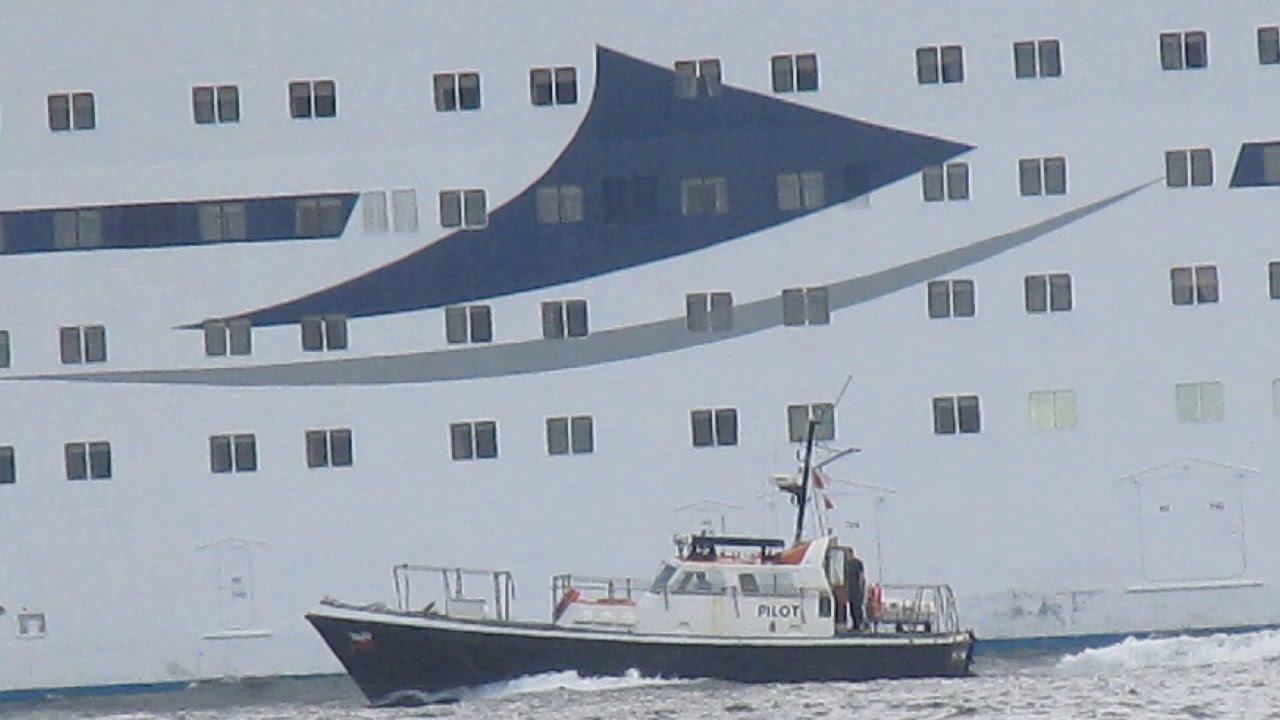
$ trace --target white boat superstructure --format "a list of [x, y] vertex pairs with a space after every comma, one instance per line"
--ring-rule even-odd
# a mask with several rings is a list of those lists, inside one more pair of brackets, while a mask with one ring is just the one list
[[880, 583], [946, 578], [979, 637], [1021, 641], [1280, 624], [1279, 496], [1280, 342], [1268, 329], [1280, 295], [1274, 212], [1280, 177], [1274, 84], [1280, 72], [1280, 1], [1062, 3], [788, 2], [748, 9], [727, 0], [671, 8], [603, 0], [596, 3], [139, 2], [21, 8], [0, 27], [0, 167], [0, 691], [169, 683], [230, 676], [326, 673], [340, 670], [300, 615], [325, 593], [356, 599], [402, 557], [434, 557], [541, 578], [567, 566], [620, 576], [646, 569], [656, 549], [633, 542], [723, 520], [775, 535], [788, 513], [740, 485], [744, 475], [792, 464], [807, 419], [820, 418], [820, 441], [869, 449], [828, 487], [836, 529]]

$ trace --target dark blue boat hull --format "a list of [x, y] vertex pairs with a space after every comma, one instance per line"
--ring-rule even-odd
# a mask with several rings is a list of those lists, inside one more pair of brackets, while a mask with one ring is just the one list
[[765, 640], [691, 642], [687, 639], [566, 630], [541, 625], [538, 633], [506, 632], [498, 624], [447, 620], [423, 623], [403, 622], [401, 616], [389, 615], [386, 621], [312, 614], [306, 616], [372, 704], [382, 704], [411, 693], [435, 694], [550, 672], [574, 671], [585, 677], [620, 676], [635, 671], [646, 677], [681, 678], [711, 678], [745, 683], [841, 681], [969, 675], [974, 641], [968, 633], [946, 635], [852, 636], [781, 644]]

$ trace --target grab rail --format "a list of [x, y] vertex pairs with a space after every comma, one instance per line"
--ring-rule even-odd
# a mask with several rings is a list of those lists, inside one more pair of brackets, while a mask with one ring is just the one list
[[958, 610], [952, 589], [948, 584], [881, 584], [882, 599], [878, 608], [868, 607], [867, 619], [875, 626], [893, 626], [898, 632], [913, 631], [948, 633], [961, 631]]
[[[511, 604], [515, 596], [515, 582], [511, 573], [505, 570], [423, 565], [404, 563], [393, 567], [393, 578], [397, 599], [397, 607], [402, 612], [415, 612], [411, 596], [411, 584], [410, 579], [412, 574], [439, 574], [444, 595], [443, 614], [448, 615], [451, 602], [460, 608], [470, 604], [492, 602], [492, 618], [501, 621], [510, 621]], [[482, 582], [488, 581], [491, 596], [467, 596], [466, 591], [467, 579]], [[431, 602], [419, 611], [425, 614], [434, 612], [435, 602]]]

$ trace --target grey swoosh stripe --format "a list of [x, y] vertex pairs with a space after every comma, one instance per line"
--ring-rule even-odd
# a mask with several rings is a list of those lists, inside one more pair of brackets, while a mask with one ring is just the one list
[[[731, 331], [698, 333], [688, 331], [684, 316], [654, 322], [599, 331], [584, 338], [560, 341], [534, 340], [496, 345], [381, 356], [319, 360], [255, 366], [189, 369], [118, 371], [30, 376], [19, 379], [148, 384], [188, 384], [230, 386], [390, 385], [484, 378], [570, 369], [680, 350], [756, 333], [782, 324], [781, 296], [775, 296], [734, 306]], [[829, 300], [832, 311], [857, 305], [980, 262], [1046, 235], [1119, 202], [1158, 182], [1150, 181], [1028, 226], [877, 272], [839, 281], [829, 286]]]

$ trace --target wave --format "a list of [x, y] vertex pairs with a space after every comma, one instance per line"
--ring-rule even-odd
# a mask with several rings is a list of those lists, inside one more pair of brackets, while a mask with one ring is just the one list
[[1071, 673], [1092, 674], [1110, 671], [1146, 668], [1187, 668], [1221, 664], [1252, 663], [1280, 660], [1280, 630], [1267, 630], [1248, 633], [1201, 636], [1183, 636], [1139, 639], [1131, 637], [1116, 645], [1088, 650], [1063, 657], [1057, 664], [1057, 669]]
[[695, 681], [644, 676], [634, 669], [621, 676], [583, 676], [575, 671], [552, 672], [442, 693], [426, 693], [418, 691], [400, 691], [376, 704], [382, 706], [410, 706], [471, 701], [561, 690], [584, 693], [663, 685], [687, 684]]

